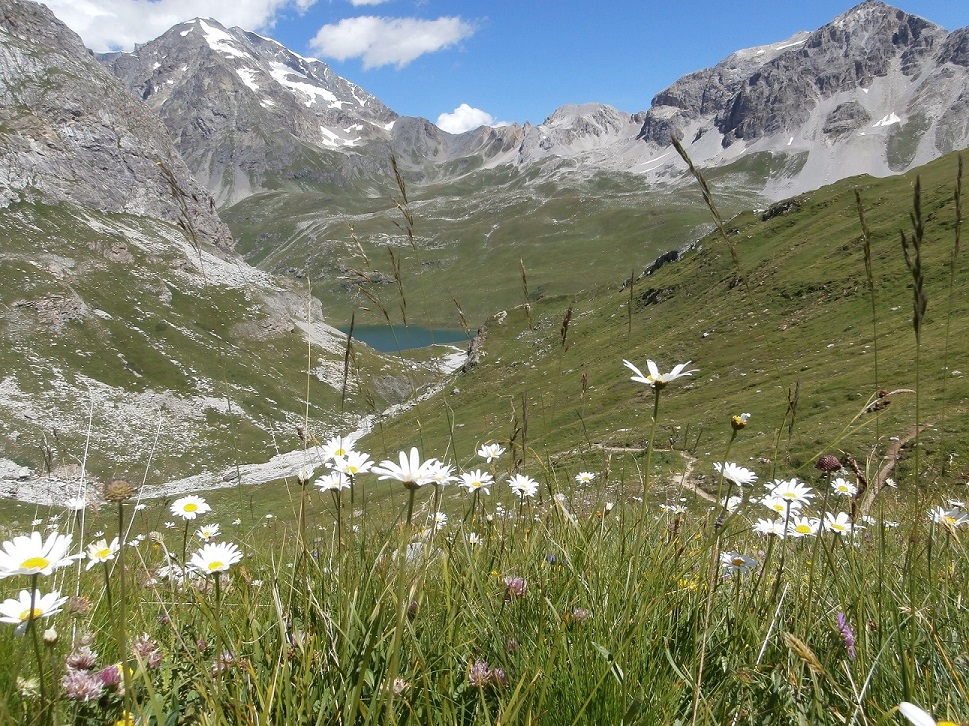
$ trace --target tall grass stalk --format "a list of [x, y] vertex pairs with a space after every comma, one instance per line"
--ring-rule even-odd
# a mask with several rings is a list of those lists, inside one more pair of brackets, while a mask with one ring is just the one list
[[922, 328], [927, 306], [927, 296], [924, 289], [924, 272], [922, 266], [922, 249], [924, 237], [924, 227], [921, 208], [921, 180], [917, 175], [913, 192], [913, 207], [910, 217], [912, 228], [911, 236], [907, 236], [904, 231], [900, 231], [901, 245], [906, 265], [912, 278], [913, 309], [912, 322], [915, 338], [915, 428], [914, 451], [915, 481], [921, 474], [921, 453], [920, 438], [921, 416], [921, 358]]
[[[866, 284], [871, 307], [872, 348], [873, 362], [873, 382], [875, 390], [880, 390], [880, 384], [878, 350], [878, 323], [877, 308], [871, 246], [871, 233], [865, 218], [864, 207], [860, 190], [855, 188], [854, 193], [862, 236], [862, 244]], [[875, 440], [876, 446], [880, 440], [879, 424], [876, 420], [875, 429]]]

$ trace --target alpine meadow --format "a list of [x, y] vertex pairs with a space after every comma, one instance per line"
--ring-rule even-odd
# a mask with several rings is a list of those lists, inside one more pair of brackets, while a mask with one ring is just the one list
[[868, 0], [818, 30], [733, 54], [716, 66], [682, 77], [636, 115], [598, 104], [562, 107], [540, 125], [485, 127], [454, 135], [423, 119], [402, 117], [355, 84], [264, 36], [197, 17], [130, 51], [96, 55], [42, 4], [0, 0], [0, 661], [0, 724], [100, 726], [406, 724], [936, 725], [969, 723], [969, 270], [963, 240], [969, 136], [969, 27], [952, 32], [891, 6]]

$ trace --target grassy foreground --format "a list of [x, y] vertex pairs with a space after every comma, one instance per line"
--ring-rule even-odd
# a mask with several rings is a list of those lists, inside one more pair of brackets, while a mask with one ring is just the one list
[[[919, 239], [917, 212], [906, 264], [888, 255], [888, 234], [870, 218], [876, 278], [846, 268], [862, 251], [846, 245], [843, 267], [822, 264], [802, 243], [804, 214], [733, 220], [742, 239], [780, 238], [774, 247], [728, 242], [641, 280], [629, 290], [587, 304], [598, 327], [567, 316], [557, 330], [531, 306], [508, 313], [518, 332], [495, 335], [506, 364], [493, 355], [459, 387], [384, 425], [368, 440], [388, 462], [316, 448], [301, 478], [255, 494], [233, 489], [211, 502], [191, 497], [145, 506], [127, 483], [109, 483], [101, 510], [37, 509], [31, 525], [17, 523], [2, 533], [0, 629], [0, 719], [3, 723], [154, 724], [876, 724], [905, 723], [898, 705], [915, 702], [936, 718], [959, 722], [969, 718], [966, 511], [955, 444], [964, 438], [965, 385], [949, 371], [960, 350], [965, 307], [957, 224], [942, 221]], [[864, 347], [869, 325], [880, 347], [881, 369], [848, 364], [840, 350], [812, 360], [824, 340]], [[700, 363], [651, 372], [641, 362], [655, 350], [681, 364], [690, 356], [684, 329], [713, 344]], [[775, 388], [794, 370], [814, 376], [795, 417], [793, 398], [755, 398], [770, 380]], [[617, 369], [570, 397], [541, 379], [605, 367]], [[882, 473], [892, 434], [906, 426], [917, 431], [890, 477]], [[952, 210], [950, 190], [926, 192], [925, 220], [948, 220]], [[863, 392], [887, 379], [911, 392], [889, 408]], [[918, 312], [922, 289], [949, 292], [948, 314]], [[884, 316], [885, 302], [913, 305], [921, 336], [913, 342], [911, 319]], [[748, 318], [768, 298], [784, 313], [780, 326]], [[396, 465], [397, 451], [419, 441], [423, 452]], [[817, 193], [813, 209], [836, 205], [834, 192]], [[648, 372], [631, 380], [623, 356]], [[670, 330], [649, 328], [661, 311]], [[930, 415], [939, 422], [935, 433], [920, 428]], [[848, 214], [824, 216], [829, 229]], [[324, 469], [353, 471], [349, 480]]]
[[[965, 679], [969, 622], [965, 615], [967, 549], [959, 536], [967, 517], [953, 504], [931, 512], [924, 502], [852, 522], [857, 500], [834, 474], [818, 473], [791, 495], [772, 511], [759, 500], [770, 492], [757, 481], [741, 488], [722, 478], [722, 495], [741, 493], [741, 499], [705, 508], [638, 506], [632, 496], [644, 481], [588, 506], [568, 494], [575, 482], [545, 479], [535, 497], [516, 497], [505, 482], [506, 453], [471, 478], [499, 477], [489, 495], [453, 484], [443, 490], [447, 519], [430, 515], [386, 526], [388, 510], [351, 510], [347, 491], [297, 490], [297, 509], [268, 519], [237, 518], [201, 548], [197, 525], [221, 520], [218, 510], [184, 522], [170, 513], [171, 524], [147, 535], [135, 533], [158, 512], [133, 509], [132, 502], [106, 505], [106, 514], [128, 532], [116, 546], [104, 540], [82, 563], [65, 560], [49, 574], [13, 574], [3, 583], [9, 596], [24, 587], [19, 605], [1, 607], [10, 624], [0, 635], [0, 657], [11, 666], [0, 673], [5, 723], [116, 723], [128, 712], [136, 723], [170, 724], [495, 723], [744, 723], [901, 723], [893, 714], [900, 701], [913, 701], [955, 721], [969, 713]], [[57, 588], [60, 612], [30, 618], [24, 600], [33, 584], [44, 595]], [[94, 543], [79, 513], [37, 522], [38, 531], [54, 527]], [[300, 526], [299, 500], [334, 502]], [[359, 474], [355, 486], [405, 487]], [[441, 491], [428, 484], [416, 492], [422, 502], [436, 501]]]

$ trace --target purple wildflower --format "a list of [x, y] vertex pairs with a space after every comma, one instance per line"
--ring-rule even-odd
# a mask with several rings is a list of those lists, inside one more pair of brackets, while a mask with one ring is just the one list
[[487, 686], [491, 679], [491, 669], [488, 663], [482, 660], [476, 660], [472, 665], [470, 669], [468, 679], [471, 686], [477, 687], [481, 688]]
[[505, 591], [505, 600], [510, 600], [514, 597], [521, 598], [525, 596], [528, 587], [525, 579], [519, 576], [509, 576], [504, 577]]
[[99, 699], [104, 689], [104, 684], [99, 676], [87, 670], [68, 669], [67, 673], [63, 677], [61, 683], [64, 695], [67, 699], [85, 702]]
[[76, 670], [91, 670], [96, 666], [97, 654], [88, 646], [82, 646], [69, 654], [66, 658], [66, 664], [69, 669]]
[[106, 689], [112, 690], [116, 691], [119, 695], [124, 695], [124, 689], [123, 676], [120, 664], [114, 664], [107, 667], [98, 672], [97, 676]]
[[856, 658], [855, 645], [855, 637], [852, 629], [843, 612], [838, 612], [836, 617], [838, 629], [840, 633], [848, 654], [851, 659]]
[[162, 661], [162, 653], [157, 643], [151, 639], [147, 633], [143, 633], [142, 635], [136, 638], [132, 646], [133, 652], [146, 667], [150, 669], [158, 668]]
[[508, 682], [508, 677], [504, 670], [500, 668], [496, 668], [492, 669], [488, 662], [478, 658], [471, 666], [468, 677], [469, 683], [473, 687], [483, 688], [490, 685], [499, 687], [506, 686]]

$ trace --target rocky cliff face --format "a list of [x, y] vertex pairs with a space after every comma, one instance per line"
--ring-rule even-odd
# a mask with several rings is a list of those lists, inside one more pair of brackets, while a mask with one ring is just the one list
[[[78, 461], [87, 458], [86, 480], [121, 475], [160, 483], [170, 477], [198, 474], [194, 489], [224, 482], [227, 463], [265, 460], [273, 455], [272, 440], [291, 441], [306, 398], [307, 339], [313, 340], [313, 426], [349, 428], [357, 418], [351, 389], [345, 414], [341, 414], [343, 335], [322, 323], [321, 307], [282, 281], [247, 265], [234, 253], [232, 237], [215, 210], [214, 199], [192, 178], [157, 114], [113, 77], [43, 5], [13, 0], [0, 1], [0, 253], [0, 495], [58, 504], [80, 487]], [[11, 483], [6, 474], [27, 468], [28, 474]]]
[[[224, 248], [231, 248], [233, 238], [216, 213], [209, 193], [193, 180], [171, 142], [164, 125], [91, 56], [76, 35], [54, 17], [44, 5], [16, 0], [0, 0], [0, 206], [22, 201], [70, 202], [97, 210], [128, 213], [175, 222], [186, 215], [202, 237]], [[174, 199], [169, 181], [174, 181], [185, 204], [184, 209]]]

